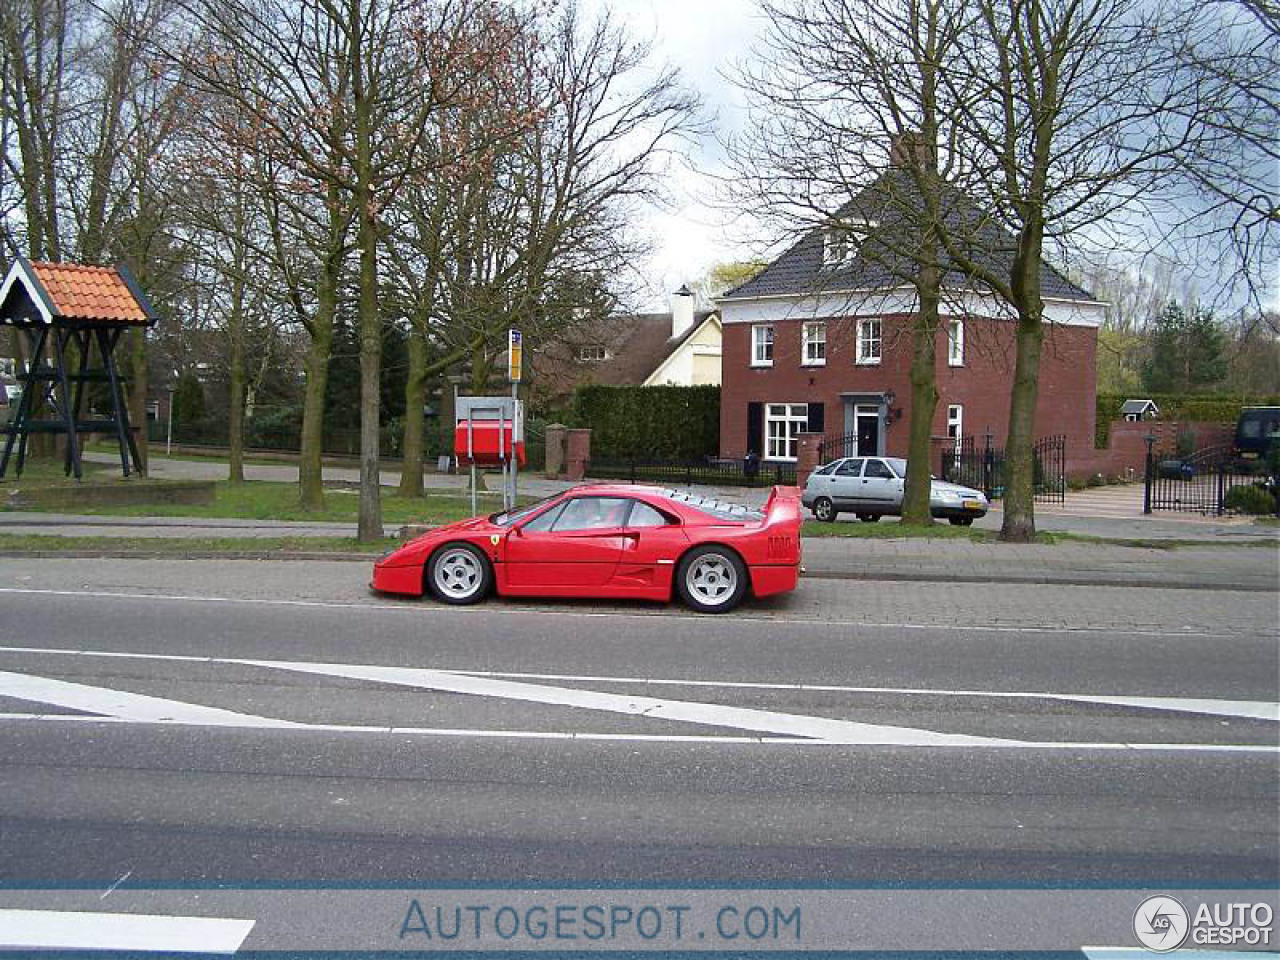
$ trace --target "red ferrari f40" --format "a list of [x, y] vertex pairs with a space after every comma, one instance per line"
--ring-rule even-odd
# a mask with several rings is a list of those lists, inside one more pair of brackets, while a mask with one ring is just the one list
[[655, 487], [614, 484], [592, 484], [575, 487], [527, 506], [438, 528], [387, 554], [375, 564], [372, 587], [381, 592], [419, 596], [426, 593], [448, 604], [474, 604], [494, 592], [502, 596], [573, 597], [670, 601], [675, 595], [694, 610], [710, 613], [728, 612], [750, 593], [759, 598], [795, 589], [801, 565], [799, 489], [774, 486], [763, 511], [724, 503], [683, 492]]

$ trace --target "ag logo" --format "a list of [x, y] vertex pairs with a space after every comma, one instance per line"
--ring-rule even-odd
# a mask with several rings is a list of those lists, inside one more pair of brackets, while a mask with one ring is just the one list
[[1177, 949], [1185, 940], [1188, 934], [1190, 917], [1180, 902], [1172, 897], [1160, 895], [1151, 897], [1142, 902], [1135, 913], [1133, 920], [1134, 933], [1140, 943], [1149, 950], [1162, 953]]

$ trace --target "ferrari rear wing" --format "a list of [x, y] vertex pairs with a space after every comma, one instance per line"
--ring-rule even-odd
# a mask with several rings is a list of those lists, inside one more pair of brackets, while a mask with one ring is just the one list
[[764, 508], [765, 518], [762, 526], [769, 527], [789, 523], [799, 524], [801, 517], [801, 489], [793, 486], [773, 486]]

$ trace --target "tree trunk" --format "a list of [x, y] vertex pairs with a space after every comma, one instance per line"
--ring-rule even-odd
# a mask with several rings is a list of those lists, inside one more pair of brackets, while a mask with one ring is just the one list
[[1036, 533], [1034, 514], [1034, 464], [1035, 418], [1039, 386], [1039, 369], [1044, 335], [1040, 314], [1020, 312], [1017, 329], [1015, 372], [1011, 395], [1009, 425], [1005, 451], [1005, 493], [1003, 522], [999, 537], [1000, 541], [1024, 543], [1033, 541]]
[[939, 324], [939, 295], [937, 289], [937, 269], [926, 268], [921, 270], [919, 313], [915, 319], [913, 334], [913, 357], [910, 371], [911, 393], [911, 409], [908, 450], [908, 473], [903, 499], [902, 522], [911, 525], [931, 525], [933, 521], [930, 505], [931, 493], [931, 472], [930, 468], [932, 425], [938, 399], [936, 380], [937, 333]]
[[403, 459], [399, 491], [402, 496], [422, 496], [424, 492], [423, 473], [424, 422], [423, 409], [425, 390], [426, 342], [423, 334], [416, 323], [409, 329], [408, 350], [408, 372], [405, 391], [405, 409], [403, 435]]
[[360, 542], [372, 542], [383, 536], [380, 496], [380, 451], [379, 447], [381, 335], [377, 285], [377, 230], [374, 211], [373, 184], [371, 91], [366, 88], [366, 53], [363, 49], [362, 14], [358, 0], [351, 5], [352, 67], [352, 88], [355, 111], [355, 195], [358, 224], [359, 272], [360, 441], [360, 486], [357, 536]]
[[299, 489], [300, 504], [305, 511], [320, 511], [324, 509], [322, 464], [324, 412], [327, 389], [327, 378], [334, 330], [336, 274], [329, 262], [321, 267], [321, 276], [317, 291], [318, 301], [311, 332], [311, 340], [307, 354], [303, 420], [300, 440]]
[[244, 292], [245, 282], [241, 263], [232, 282], [231, 308], [229, 318], [230, 364], [229, 429], [228, 439], [229, 457], [229, 483], [241, 485], [244, 481], [244, 407], [246, 372], [245, 368], [244, 329], [245, 325], [244, 308]]

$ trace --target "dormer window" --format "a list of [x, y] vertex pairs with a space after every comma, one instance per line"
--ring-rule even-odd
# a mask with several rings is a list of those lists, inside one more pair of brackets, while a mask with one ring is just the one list
[[583, 362], [601, 362], [609, 359], [608, 349], [603, 346], [593, 345], [595, 346], [584, 346], [579, 348], [578, 359]]
[[874, 221], [858, 221], [827, 228], [824, 239], [824, 265], [830, 268], [848, 265], [857, 257], [863, 240], [869, 232], [879, 225]]

